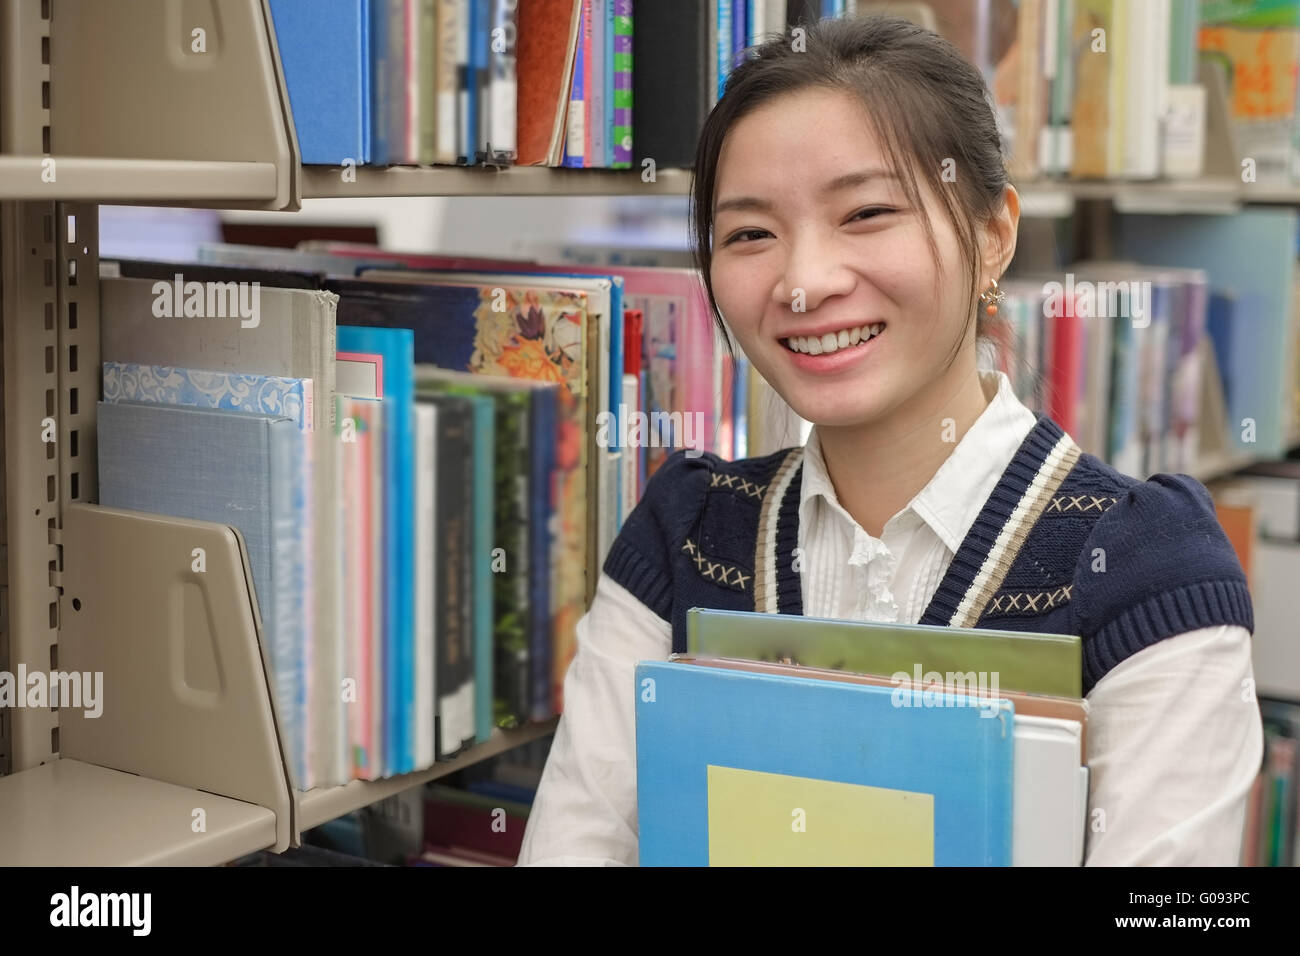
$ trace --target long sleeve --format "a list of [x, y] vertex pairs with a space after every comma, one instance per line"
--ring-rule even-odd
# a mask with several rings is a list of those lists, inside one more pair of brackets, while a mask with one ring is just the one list
[[1247, 798], [1264, 753], [1262, 723], [1254, 693], [1250, 632], [1238, 625], [1222, 625], [1185, 632], [1145, 648], [1112, 668], [1089, 693], [1088, 761], [1091, 777], [1085, 865], [1237, 866]]
[[576, 653], [564, 679], [564, 712], [559, 722], [525, 832], [518, 865], [637, 865], [637, 823], [634, 670], [638, 660], [667, 660], [672, 644], [670, 625], [603, 573], [590, 609], [577, 624]]

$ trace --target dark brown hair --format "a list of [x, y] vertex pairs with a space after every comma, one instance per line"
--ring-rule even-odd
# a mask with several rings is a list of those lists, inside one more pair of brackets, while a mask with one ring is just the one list
[[[975, 306], [980, 265], [978, 230], [1001, 208], [1008, 179], [995, 118], [983, 77], [952, 44], [930, 31], [898, 17], [868, 16], [859, 18], [827, 19], [805, 24], [802, 49], [797, 49], [793, 35], [777, 36], [747, 51], [746, 59], [728, 75], [724, 93], [707, 118], [699, 139], [694, 169], [691, 204], [693, 251], [715, 320], [730, 348], [711, 282], [713, 207], [719, 157], [726, 134], [740, 118], [782, 95], [813, 88], [847, 91], [859, 98], [893, 172], [897, 174], [907, 199], [917, 211], [924, 209], [916, 172], [932, 176], [937, 194], [965, 252], [969, 293], [968, 314], [976, 317], [977, 335], [984, 332], [984, 321]], [[937, 262], [940, 255], [931, 223], [923, 218], [928, 241]], [[944, 181], [945, 160], [952, 160], [953, 182]]]

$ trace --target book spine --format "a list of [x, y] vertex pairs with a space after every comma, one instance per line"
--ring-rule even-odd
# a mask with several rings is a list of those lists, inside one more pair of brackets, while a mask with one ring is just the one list
[[458, 19], [459, 7], [457, 0], [436, 0], [437, 6], [435, 85], [437, 100], [434, 163], [454, 164], [457, 157], [458, 108], [459, 104], [457, 62], [457, 51], [462, 22]]
[[416, 564], [415, 587], [416, 611], [416, 652], [415, 656], [416, 706], [414, 726], [416, 769], [430, 766], [435, 758], [434, 738], [435, 680], [434, 659], [436, 636], [436, 620], [434, 608], [436, 589], [435, 571], [436, 413], [435, 406], [421, 402], [416, 404], [417, 489], [415, 514]]
[[301, 481], [299, 430], [290, 418], [268, 421], [266, 433], [268, 442], [271, 539], [273, 543], [271, 558], [272, 593], [262, 600], [263, 606], [271, 608], [270, 643], [277, 702], [283, 721], [290, 763], [300, 789], [309, 789], [317, 784], [306, 760], [307, 742], [306, 699], [303, 668], [304, 640], [303, 628], [302, 545], [299, 530], [305, 518], [304, 491]]
[[590, 66], [589, 96], [590, 110], [589, 115], [590, 121], [589, 126], [590, 144], [588, 165], [595, 167], [607, 166], [605, 151], [610, 130], [608, 126], [610, 103], [606, 93], [607, 64], [605, 58], [605, 45], [607, 28], [608, 0], [591, 0], [592, 7], [590, 56], [587, 62]]
[[494, 489], [495, 440], [494, 402], [487, 397], [475, 398], [475, 427], [473, 437], [474, 540], [473, 572], [470, 576], [474, 593], [473, 616], [474, 633], [473, 652], [474, 667], [471, 688], [474, 704], [474, 734], [476, 742], [483, 743], [490, 737], [492, 725], [494, 674], [493, 641], [494, 634], [492, 553], [494, 546], [494, 500], [488, 489]]
[[457, 90], [457, 163], [473, 164], [476, 123], [475, 97], [471, 51], [471, 45], [475, 24], [473, 14], [475, 0], [455, 0], [457, 7], [457, 35], [456, 58]]
[[717, 13], [717, 26], [715, 50], [716, 72], [717, 81], [716, 98], [720, 99], [724, 93], [726, 80], [732, 60], [732, 0], [715, 0]]
[[533, 458], [530, 476], [531, 492], [529, 529], [530, 559], [530, 603], [531, 619], [530, 649], [532, 679], [530, 696], [531, 720], [546, 720], [552, 715], [551, 672], [553, 622], [551, 592], [551, 515], [559, 500], [555, 485], [554, 443], [544, 438], [556, 434], [556, 388], [534, 390], [531, 433]]
[[632, 0], [614, 0], [614, 85], [612, 101], [614, 109], [612, 138], [613, 142], [613, 168], [630, 168], [632, 161], [633, 133], [633, 98], [632, 94], [633, 46], [633, 9]]
[[514, 163], [518, 155], [517, 130], [517, 16], [518, 0], [495, 0], [494, 34], [491, 51], [491, 74], [490, 78], [491, 100], [490, 110], [491, 124], [489, 139], [490, 152], [493, 162], [500, 164]]
[[585, 34], [587, 21], [588, 0], [583, 0], [578, 41], [576, 45], [571, 84], [571, 89], [567, 119], [564, 167], [579, 168], [583, 166], [584, 144], [586, 139], [585, 84], [584, 46], [582, 38]]
[[595, 118], [593, 111], [593, 102], [596, 96], [595, 79], [598, 75], [594, 62], [593, 37], [593, 6], [594, 0], [582, 0], [583, 10], [582, 48], [583, 52], [583, 112], [582, 167], [591, 167], [597, 164], [593, 151], [593, 125]]
[[476, 640], [475, 625], [475, 590], [473, 568], [476, 549], [477, 500], [480, 496], [476, 483], [475, 420], [476, 412], [472, 402], [466, 402], [458, 458], [458, 479], [464, 492], [460, 505], [462, 546], [457, 555], [458, 568], [457, 581], [459, 587], [458, 604], [459, 623], [457, 628], [460, 645], [459, 685], [457, 699], [457, 731], [461, 748], [472, 745], [476, 739], [475, 716]]

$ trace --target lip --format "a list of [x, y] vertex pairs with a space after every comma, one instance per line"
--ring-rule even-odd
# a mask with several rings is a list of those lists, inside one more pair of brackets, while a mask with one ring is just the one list
[[[855, 346], [817, 355], [795, 352], [787, 348], [783, 341], [778, 340], [777, 345], [795, 367], [803, 371], [825, 374], [837, 372], [856, 364], [875, 352], [878, 347], [878, 340], [889, 330], [887, 325], [882, 332]], [[797, 334], [810, 335], [815, 333], [807, 332]], [[827, 329], [828, 332], [837, 330]]]

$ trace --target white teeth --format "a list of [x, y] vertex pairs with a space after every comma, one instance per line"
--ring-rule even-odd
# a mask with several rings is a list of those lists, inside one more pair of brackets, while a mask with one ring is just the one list
[[793, 351], [812, 355], [827, 354], [857, 345], [872, 338], [883, 330], [884, 323], [873, 324], [841, 330], [837, 333], [827, 333], [820, 336], [793, 336], [786, 340], [787, 348]]

